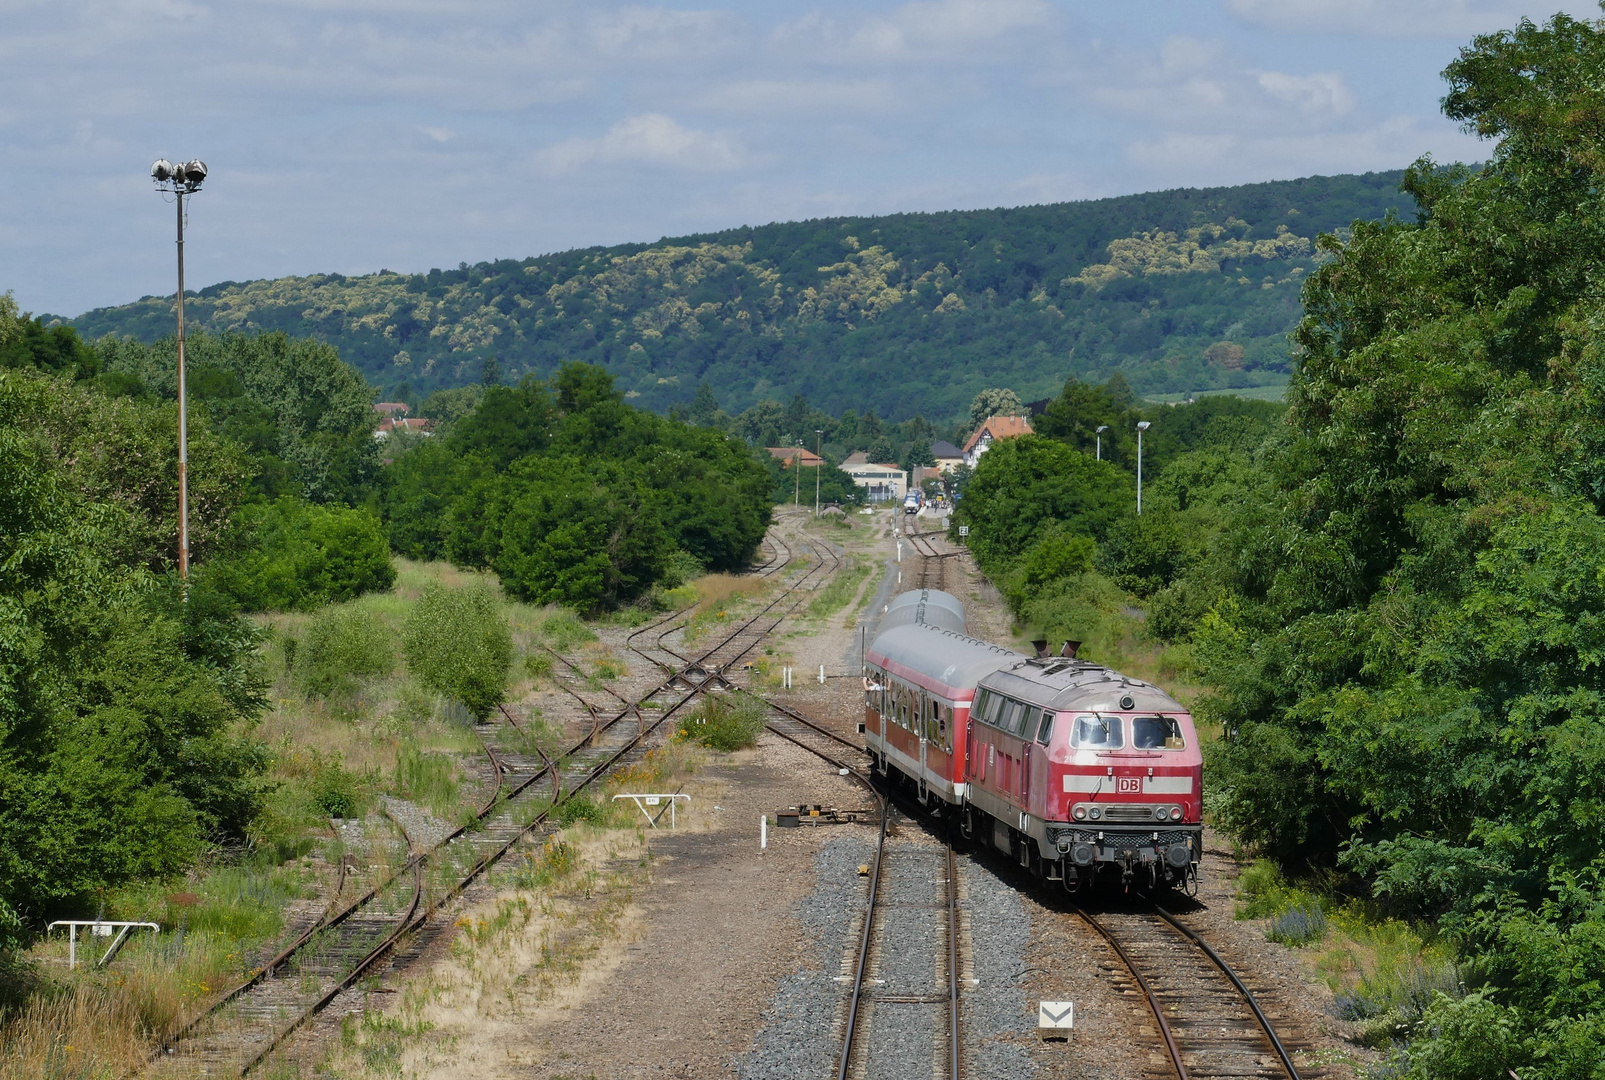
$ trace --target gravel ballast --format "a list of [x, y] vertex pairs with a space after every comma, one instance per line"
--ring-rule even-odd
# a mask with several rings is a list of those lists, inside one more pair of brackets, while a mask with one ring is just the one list
[[971, 968], [976, 984], [960, 991], [965, 1074], [1004, 1080], [1023, 1080], [1037, 1075], [1026, 1046], [1034, 1036], [1034, 1002], [1030, 1008], [1018, 978], [1031, 965], [1025, 958], [1031, 931], [1030, 920], [1016, 888], [1002, 881], [983, 866], [961, 856], [959, 866], [968, 921]]
[[769, 1080], [774, 1077], [823, 1077], [833, 1075], [839, 1046], [837, 1038], [844, 987], [837, 979], [850, 933], [859, 928], [867, 886], [856, 870], [873, 856], [872, 842], [859, 837], [842, 837], [825, 842], [815, 859], [816, 886], [794, 912], [807, 942], [805, 966], [780, 980], [771, 1006], [763, 1013], [762, 1026], [749, 1051], [735, 1059], [736, 1074], [744, 1080]]

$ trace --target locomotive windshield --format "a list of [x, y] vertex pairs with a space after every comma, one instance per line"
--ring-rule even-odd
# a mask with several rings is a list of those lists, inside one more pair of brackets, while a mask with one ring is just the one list
[[1094, 749], [1101, 750], [1118, 749], [1123, 746], [1123, 722], [1121, 717], [1092, 715], [1076, 717], [1071, 739], [1071, 746], [1078, 749]]
[[1132, 735], [1133, 747], [1137, 749], [1184, 749], [1184, 744], [1178, 721], [1174, 717], [1154, 716], [1132, 718]]

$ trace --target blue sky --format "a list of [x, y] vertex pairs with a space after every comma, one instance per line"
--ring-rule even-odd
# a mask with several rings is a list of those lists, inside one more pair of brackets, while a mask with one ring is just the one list
[[[151, 189], [146, 171], [156, 156], [205, 158], [213, 174], [189, 215], [189, 284], [330, 271], [414, 270], [726, 227], [825, 215], [1000, 206], [1403, 166], [1426, 151], [1442, 159], [1481, 160], [1488, 150], [1438, 115], [1439, 71], [1473, 35], [1550, 15], [1558, 5], [1486, 0], [1230, 0], [1090, 2], [942, 0], [651, 5], [529, 0], [0, 0], [0, 154], [13, 183], [0, 210], [0, 284], [27, 310], [67, 315], [172, 289], [172, 212]], [[1592, 3], [1558, 8], [1594, 17]]]

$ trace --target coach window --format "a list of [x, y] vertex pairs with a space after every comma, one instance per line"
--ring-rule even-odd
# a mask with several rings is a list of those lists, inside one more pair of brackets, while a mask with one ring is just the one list
[[953, 708], [944, 705], [941, 710], [940, 723], [940, 731], [943, 743], [945, 749], [952, 750], [952, 745], [951, 737], [953, 720]]
[[1180, 750], [1185, 746], [1178, 723], [1175, 718], [1158, 716], [1132, 718], [1132, 744], [1135, 749], [1165, 749]]
[[1079, 749], [1108, 750], [1121, 748], [1123, 744], [1123, 730], [1122, 717], [1095, 715], [1076, 717], [1072, 733], [1072, 747]]

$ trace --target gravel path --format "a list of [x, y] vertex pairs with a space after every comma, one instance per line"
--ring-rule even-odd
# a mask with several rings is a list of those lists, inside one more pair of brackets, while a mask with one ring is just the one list
[[999, 1080], [1022, 1080], [1037, 1075], [1027, 1048], [1035, 1041], [1035, 1002], [1028, 1002], [1019, 978], [1031, 965], [1025, 958], [1031, 932], [1030, 920], [1016, 887], [997, 878], [987, 867], [961, 855], [959, 862], [963, 904], [967, 915], [971, 972], [976, 984], [961, 991], [961, 1016], [964, 1034], [964, 1070], [967, 1075]]
[[836, 981], [851, 933], [859, 924], [856, 916], [862, 914], [866, 884], [856, 870], [873, 855], [872, 842], [862, 837], [845, 837], [828, 840], [814, 860], [818, 883], [794, 911], [807, 943], [805, 966], [781, 980], [772, 1002], [763, 1014], [762, 1027], [750, 1050], [735, 1060], [736, 1074], [744, 1080], [768, 1080], [781, 1076], [797, 1079], [834, 1076], [844, 995], [842, 984]]

